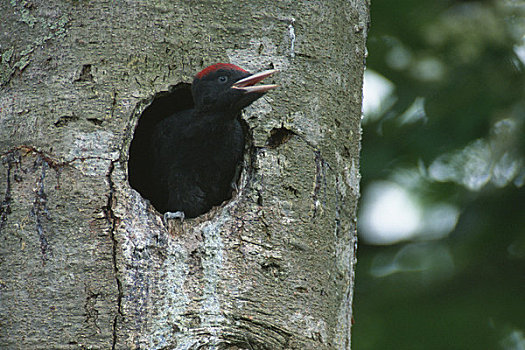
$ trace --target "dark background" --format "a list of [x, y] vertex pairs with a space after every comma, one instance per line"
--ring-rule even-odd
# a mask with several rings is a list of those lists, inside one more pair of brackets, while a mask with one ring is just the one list
[[525, 50], [525, 1], [488, 1], [372, 0], [371, 5], [371, 24], [368, 42], [369, 53], [365, 78], [365, 110], [361, 159], [362, 193], [359, 215], [359, 246], [354, 304], [353, 349], [525, 349], [525, 83], [524, 70]]

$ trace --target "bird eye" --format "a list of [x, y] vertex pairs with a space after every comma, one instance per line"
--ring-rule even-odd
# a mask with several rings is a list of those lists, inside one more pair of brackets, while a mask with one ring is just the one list
[[222, 83], [226, 83], [228, 81], [228, 77], [226, 76], [220, 76], [218, 79], [219, 82]]

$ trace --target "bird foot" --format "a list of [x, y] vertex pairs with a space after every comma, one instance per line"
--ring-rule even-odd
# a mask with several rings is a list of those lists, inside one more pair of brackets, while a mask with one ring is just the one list
[[167, 225], [169, 219], [180, 219], [181, 221], [181, 223], [183, 223], [185, 216], [184, 212], [182, 211], [177, 211], [175, 212], [167, 212], [163, 214], [164, 223]]

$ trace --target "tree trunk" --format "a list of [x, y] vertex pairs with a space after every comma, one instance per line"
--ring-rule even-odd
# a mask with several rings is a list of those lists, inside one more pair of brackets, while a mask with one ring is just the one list
[[[351, 306], [355, 255], [355, 213], [359, 190], [359, 151], [362, 78], [369, 4], [364, 0], [316, 2], [218, 1], [22, 1], [0, 1], [0, 154], [0, 348], [47, 349], [350, 349]], [[129, 148], [139, 118], [156, 94], [182, 82], [190, 83], [193, 75], [205, 66], [217, 62], [231, 62], [253, 72], [274, 67], [281, 72], [274, 79], [280, 86], [245, 111], [243, 118], [250, 132], [239, 188], [231, 200], [197, 218], [163, 225], [162, 216], [130, 185], [127, 179]]]

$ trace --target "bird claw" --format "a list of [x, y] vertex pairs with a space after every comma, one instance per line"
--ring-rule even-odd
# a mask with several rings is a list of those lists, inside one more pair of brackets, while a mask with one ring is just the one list
[[184, 212], [182, 211], [177, 211], [175, 212], [167, 212], [163, 214], [164, 223], [167, 225], [169, 219], [180, 219], [181, 221], [181, 223], [183, 223], [185, 216]]

